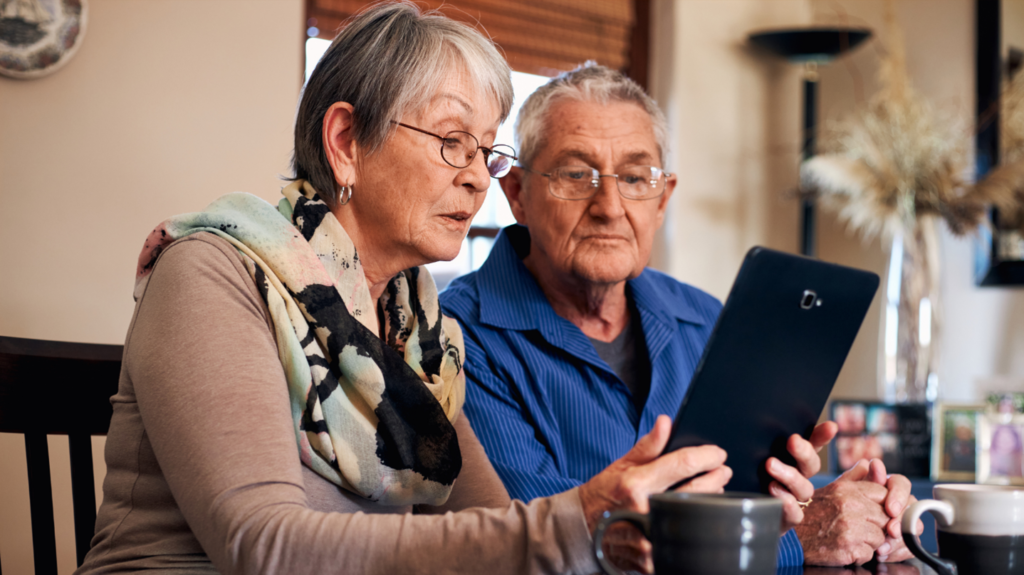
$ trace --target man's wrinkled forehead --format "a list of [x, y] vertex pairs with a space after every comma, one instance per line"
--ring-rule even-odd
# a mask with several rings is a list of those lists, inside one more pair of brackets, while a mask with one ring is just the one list
[[[609, 115], [591, 110], [584, 112], [581, 108], [592, 108], [596, 106], [609, 109], [619, 105], [634, 106], [640, 117], [634, 125], [642, 125], [639, 130], [646, 135], [640, 142], [633, 142], [632, 149], [624, 150], [619, 159], [620, 164], [642, 164], [661, 165], [660, 157], [661, 151], [654, 133], [654, 124], [644, 108], [635, 102], [616, 100], [605, 102], [583, 99], [565, 98], [553, 103], [546, 112], [541, 127], [538, 141], [537, 154], [533, 161], [549, 161], [563, 162], [569, 160], [578, 160], [591, 165], [595, 160], [592, 149], [572, 143], [571, 136], [584, 131], [580, 121], [583, 114], [588, 122], [595, 122], [586, 127], [592, 130], [595, 126], [600, 128], [607, 118], [607, 124], [613, 123]], [[607, 137], [601, 139], [622, 144], [617, 138]], [[554, 141], [566, 143], [555, 148], [549, 145]]]
[[[590, 151], [582, 148], [572, 146], [556, 150], [550, 150], [543, 153], [546, 157], [552, 159], [557, 166], [570, 165], [573, 161], [593, 166], [599, 163], [599, 159]], [[618, 165], [652, 165], [657, 163], [657, 158], [652, 152], [645, 149], [636, 149], [625, 153], [618, 158]]]

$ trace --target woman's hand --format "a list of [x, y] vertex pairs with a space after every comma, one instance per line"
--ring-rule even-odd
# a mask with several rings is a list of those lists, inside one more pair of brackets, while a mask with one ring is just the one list
[[[648, 496], [666, 491], [673, 485], [700, 473], [706, 473], [688, 483], [678, 491], [713, 493], [721, 493], [732, 475], [731, 469], [724, 465], [727, 453], [716, 445], [686, 448], [660, 456], [670, 436], [671, 422], [668, 416], [660, 415], [651, 432], [639, 440], [629, 452], [578, 489], [588, 527], [592, 533], [604, 511], [624, 509], [645, 513], [649, 511]], [[611, 561], [622, 568], [649, 573], [653, 572], [650, 543], [632, 526], [624, 523], [614, 525], [607, 531], [604, 540], [604, 551]]]
[[816, 426], [812, 433], [809, 441], [794, 433], [787, 442], [787, 449], [796, 461], [796, 468], [785, 464], [773, 457], [769, 458], [766, 464], [767, 471], [774, 480], [769, 486], [769, 493], [783, 501], [783, 520], [780, 532], [784, 533], [802, 522], [804, 518], [804, 509], [812, 498], [815, 491], [809, 479], [820, 471], [820, 460], [817, 452], [829, 443], [837, 433], [839, 427], [833, 422], [825, 422]]

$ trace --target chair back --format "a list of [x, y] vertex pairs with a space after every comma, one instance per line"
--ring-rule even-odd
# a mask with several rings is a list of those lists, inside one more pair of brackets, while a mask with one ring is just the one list
[[89, 548], [95, 527], [96, 505], [91, 436], [107, 434], [112, 413], [110, 397], [117, 392], [123, 346], [47, 341], [0, 336], [0, 432], [23, 434], [25, 438], [35, 573], [39, 575], [57, 574], [55, 534], [47, 435], [68, 435], [69, 441], [75, 538], [78, 566], [82, 563]]

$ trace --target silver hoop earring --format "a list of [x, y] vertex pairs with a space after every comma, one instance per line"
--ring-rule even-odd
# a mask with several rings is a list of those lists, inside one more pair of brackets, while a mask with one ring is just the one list
[[353, 186], [341, 186], [338, 193], [338, 201], [339, 205], [346, 205], [351, 200], [353, 192]]

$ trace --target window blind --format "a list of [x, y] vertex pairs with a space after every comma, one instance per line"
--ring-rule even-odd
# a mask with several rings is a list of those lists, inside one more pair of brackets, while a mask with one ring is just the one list
[[[511, 67], [518, 71], [550, 76], [571, 69], [588, 60], [625, 72], [646, 88], [647, 33], [649, 0], [419, 0], [415, 3], [423, 10], [438, 9], [450, 18], [467, 23], [485, 31], [503, 51]], [[307, 0], [307, 28], [315, 28], [319, 38], [332, 39], [345, 20], [371, 3], [364, 0]]]

